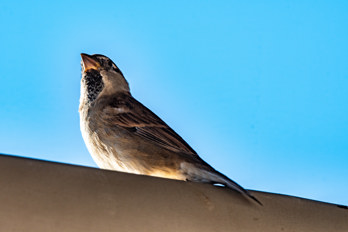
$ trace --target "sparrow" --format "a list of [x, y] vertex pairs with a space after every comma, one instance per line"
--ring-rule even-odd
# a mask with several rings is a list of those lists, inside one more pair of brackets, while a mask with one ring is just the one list
[[100, 168], [137, 174], [173, 179], [214, 184], [219, 184], [243, 194], [260, 204], [262, 203], [241, 186], [209, 165], [192, 149], [188, 143], [154, 113], [137, 100], [131, 96], [129, 85], [122, 72], [110, 58], [99, 54], [90, 55], [81, 53], [82, 61], [81, 60], [82, 73], [80, 103], [79, 108], [81, 132], [86, 145], [94, 160]]

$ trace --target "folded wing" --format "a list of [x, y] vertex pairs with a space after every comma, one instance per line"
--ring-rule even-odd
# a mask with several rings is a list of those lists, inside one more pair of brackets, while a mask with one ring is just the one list
[[159, 146], [175, 152], [181, 152], [197, 156], [197, 154], [181, 137], [154, 113], [127, 93], [120, 93], [107, 100], [108, 104], [103, 110], [104, 115], [111, 124], [127, 129], [136, 135], [144, 138]]

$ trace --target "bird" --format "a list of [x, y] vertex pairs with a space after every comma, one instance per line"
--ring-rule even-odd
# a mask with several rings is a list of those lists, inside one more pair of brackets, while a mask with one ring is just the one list
[[81, 72], [82, 72], [79, 109], [81, 133], [87, 148], [93, 159], [100, 168], [117, 171], [187, 181], [222, 185], [238, 192], [262, 205], [263, 204], [248, 191], [226, 176], [216, 170], [201, 158], [189, 144], [160, 118], [148, 108], [134, 98], [130, 92], [130, 87], [122, 72], [111, 59], [106, 56], [99, 54], [89, 55], [81, 52]]

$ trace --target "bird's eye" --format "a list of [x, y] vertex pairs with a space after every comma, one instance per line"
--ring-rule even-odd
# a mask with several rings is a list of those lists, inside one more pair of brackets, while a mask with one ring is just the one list
[[97, 59], [100, 65], [103, 66], [103, 62], [104, 63], [102, 59]]

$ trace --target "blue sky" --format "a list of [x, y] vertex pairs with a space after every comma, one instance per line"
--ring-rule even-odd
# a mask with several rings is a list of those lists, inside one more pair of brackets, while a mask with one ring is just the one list
[[61, 1], [57, 3], [46, 1], [1, 1], [0, 3], [1, 52], [0, 61], [1, 75], [0, 96], [1, 100], [0, 117], [0, 152], [67, 163], [96, 167], [85, 146], [80, 133], [78, 112], [80, 76], [80, 53], [100, 53], [109, 56], [122, 70], [129, 82], [133, 95], [162, 118], [175, 130], [210, 164], [246, 188], [292, 195], [324, 201], [348, 205], [348, 1], [275, 1], [170, 1]]

